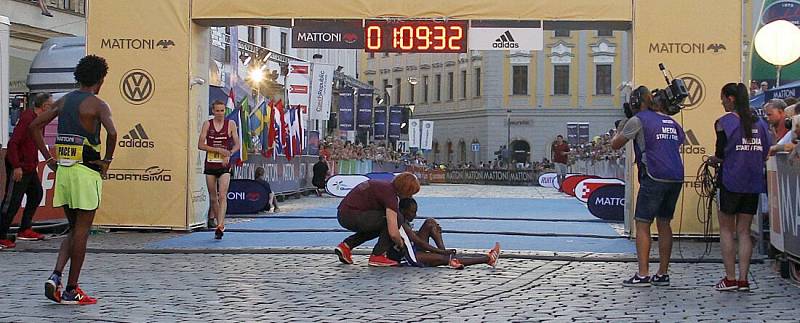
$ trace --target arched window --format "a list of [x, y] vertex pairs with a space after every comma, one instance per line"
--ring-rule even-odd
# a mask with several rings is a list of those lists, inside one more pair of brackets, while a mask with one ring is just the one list
[[446, 160], [448, 163], [452, 162], [453, 152], [453, 143], [448, 138], [446, 145]]

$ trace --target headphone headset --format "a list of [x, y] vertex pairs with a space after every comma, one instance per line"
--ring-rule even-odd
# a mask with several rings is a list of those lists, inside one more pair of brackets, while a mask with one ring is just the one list
[[631, 93], [629, 103], [634, 113], [638, 113], [641, 109], [642, 102], [644, 101], [644, 97], [650, 92], [648, 88], [644, 86], [639, 86]]

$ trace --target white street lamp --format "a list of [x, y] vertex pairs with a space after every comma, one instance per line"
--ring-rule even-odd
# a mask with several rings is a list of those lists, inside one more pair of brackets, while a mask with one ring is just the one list
[[780, 86], [780, 72], [782, 67], [792, 63], [800, 57], [800, 29], [790, 22], [785, 20], [776, 20], [762, 27], [756, 34], [754, 38], [754, 43], [757, 53], [766, 61], [771, 64], [776, 66], [777, 71], [776, 80], [776, 86]]

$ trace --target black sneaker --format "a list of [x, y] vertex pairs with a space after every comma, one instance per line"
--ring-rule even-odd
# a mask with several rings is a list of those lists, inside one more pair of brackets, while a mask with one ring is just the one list
[[224, 227], [220, 227], [218, 226], [215, 231], [215, 239], [219, 240], [222, 239], [222, 238], [224, 234]]
[[654, 274], [656, 275], [651, 276], [650, 280], [652, 285], [657, 286], [669, 286], [670, 284], [670, 279], [668, 274], [662, 275]]
[[650, 276], [646, 276], [642, 277], [638, 276], [638, 274], [634, 274], [634, 276], [627, 280], [624, 280], [622, 284], [627, 287], [650, 287], [651, 285], [651, 281]]
[[217, 227], [217, 224], [215, 219], [208, 219], [207, 229], [212, 229]]

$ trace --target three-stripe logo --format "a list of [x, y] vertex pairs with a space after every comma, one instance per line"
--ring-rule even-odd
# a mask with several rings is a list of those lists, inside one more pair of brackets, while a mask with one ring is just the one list
[[699, 141], [696, 136], [691, 129], [690, 129], [685, 132], [685, 140], [683, 144], [680, 149], [681, 153], [687, 154], [702, 155], [706, 154], [706, 148], [700, 145]]
[[154, 142], [150, 139], [142, 125], [139, 123], [134, 126], [128, 133], [123, 136], [122, 140], [119, 141], [118, 146], [126, 148], [137, 148], [154, 149]]
[[508, 48], [510, 49], [515, 48], [519, 48], [519, 43], [516, 42], [510, 31], [511, 30], [507, 30], [499, 36], [492, 45], [493, 48]]

